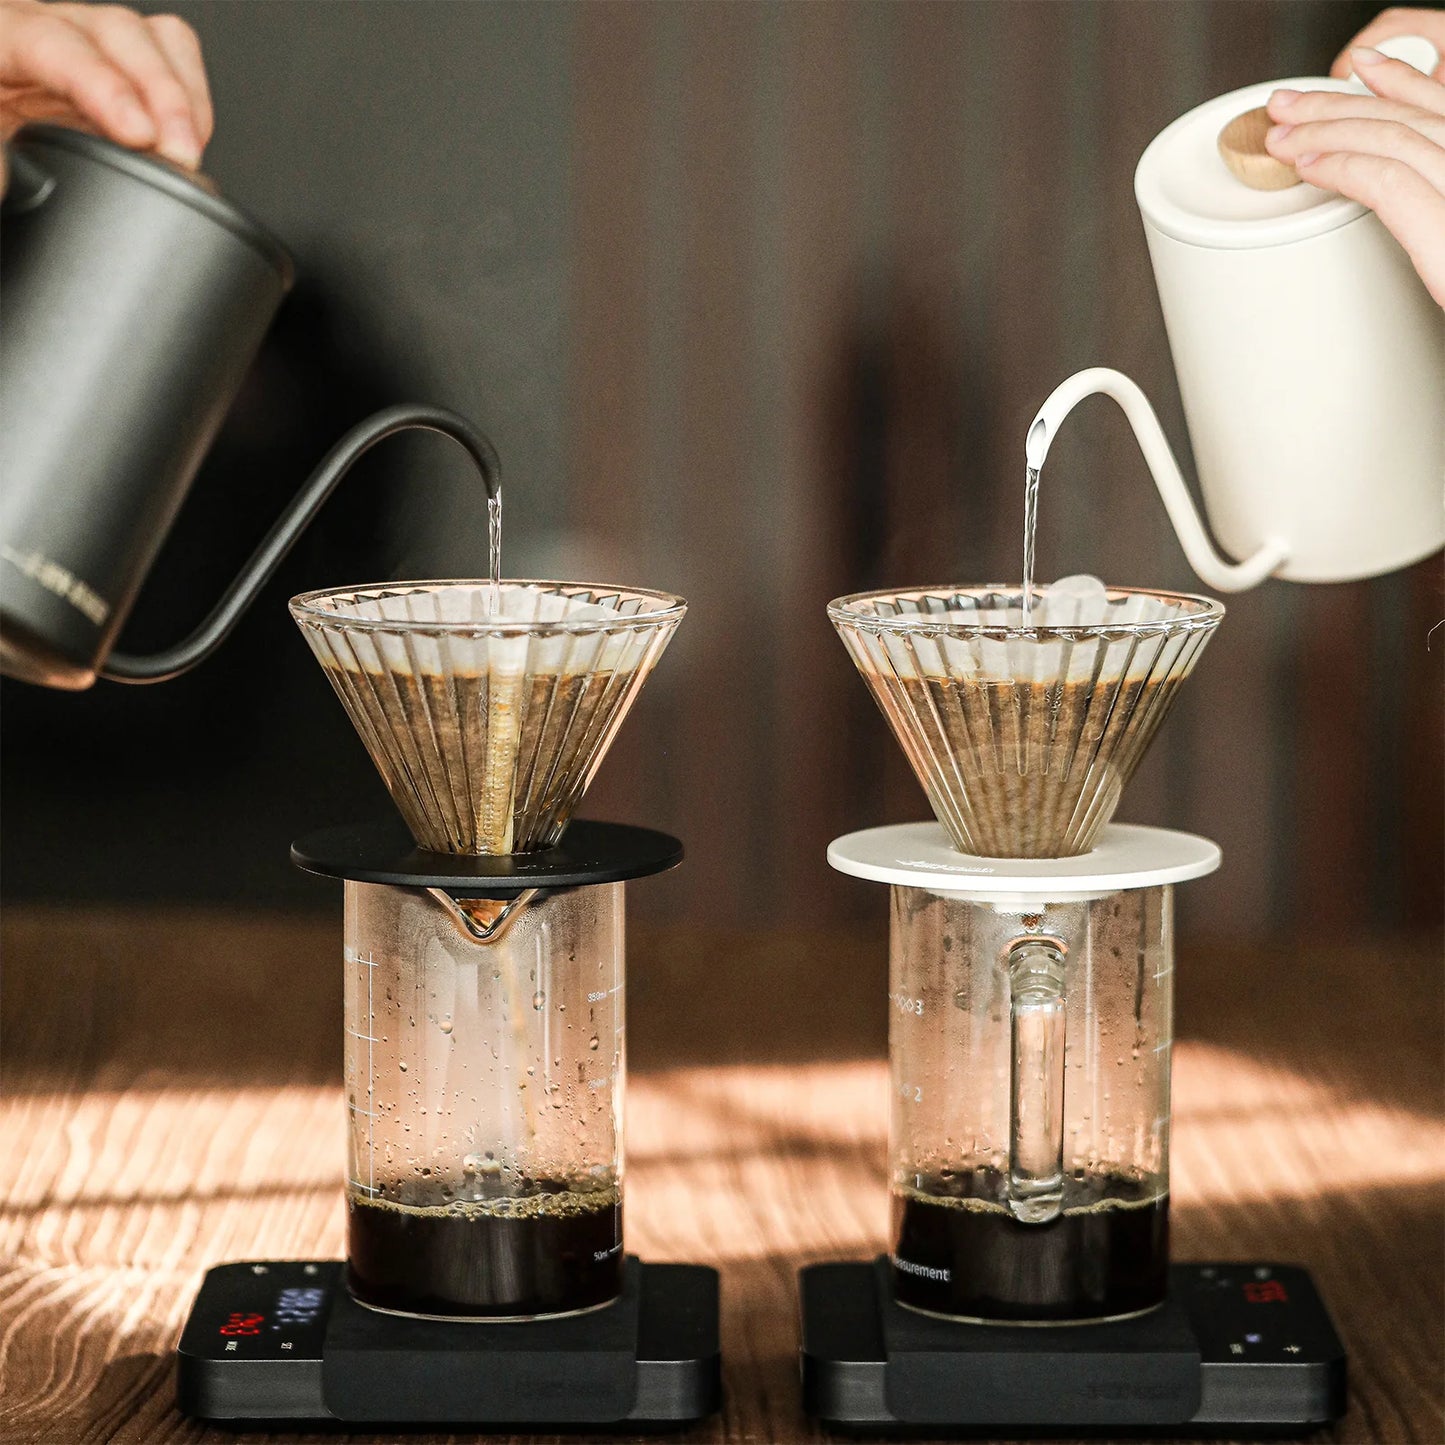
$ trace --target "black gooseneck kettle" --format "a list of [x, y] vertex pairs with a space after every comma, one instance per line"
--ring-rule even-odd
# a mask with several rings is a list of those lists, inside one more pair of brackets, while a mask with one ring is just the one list
[[11, 178], [0, 217], [0, 672], [26, 681], [78, 691], [100, 677], [131, 683], [163, 681], [199, 663], [219, 645], [346, 471], [370, 446], [399, 430], [416, 427], [447, 434], [466, 449], [494, 497], [500, 484], [497, 457], [489, 442], [464, 418], [439, 408], [404, 404], [377, 413], [348, 432], [322, 461], [209, 615], [186, 640], [163, 653], [139, 657], [112, 650], [134, 600], [293, 277], [291, 258], [266, 230], [195, 177], [86, 133], [38, 124], [21, 131], [6, 150]]

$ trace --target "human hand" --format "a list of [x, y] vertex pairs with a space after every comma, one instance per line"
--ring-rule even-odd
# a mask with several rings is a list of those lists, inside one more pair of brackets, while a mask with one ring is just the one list
[[[1372, 209], [1401, 244], [1436, 303], [1445, 308], [1445, 84], [1367, 46], [1351, 49], [1335, 67], [1351, 69], [1372, 95], [1278, 89], [1266, 107], [1274, 124], [1265, 141], [1271, 155], [1294, 166], [1302, 180], [1358, 201]], [[1361, 34], [1427, 34], [1445, 52], [1445, 12], [1389, 11]], [[1411, 16], [1410, 22], [1388, 32], [1375, 28]]]
[[1384, 11], [1360, 31], [1337, 56], [1329, 73], [1335, 79], [1348, 79], [1354, 68], [1349, 52], [1356, 48], [1378, 48], [1382, 41], [1405, 36], [1419, 36], [1431, 42], [1441, 58], [1433, 73], [1433, 79], [1445, 82], [1445, 10], [1433, 8], [1395, 7]]
[[118, 4], [44, 3], [40, 0], [0, 0], [0, 136], [7, 138], [26, 121], [46, 120], [90, 130], [136, 150], [151, 150], [180, 165], [194, 169], [214, 128], [212, 106], [198, 39], [189, 25], [174, 15], [144, 17]]

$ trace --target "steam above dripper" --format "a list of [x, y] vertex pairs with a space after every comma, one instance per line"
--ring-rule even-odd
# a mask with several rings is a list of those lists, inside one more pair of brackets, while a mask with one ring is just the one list
[[1044, 592], [1035, 599], [1032, 625], [1023, 627], [1021, 591], [990, 587], [879, 592], [837, 599], [828, 614], [909, 760], [937, 816], [961, 852], [988, 857], [1065, 857], [1085, 853], [1114, 813], [1122, 794], [1224, 610], [1206, 597], [1099, 587], [1095, 598], [1078, 591]]
[[408, 583], [311, 593], [292, 599], [291, 612], [341, 700], [418, 846], [431, 851], [461, 854], [503, 854], [544, 849], [559, 839], [638, 693], [687, 609], [683, 600], [660, 593], [554, 582], [502, 582], [494, 610], [491, 584], [483, 580]]

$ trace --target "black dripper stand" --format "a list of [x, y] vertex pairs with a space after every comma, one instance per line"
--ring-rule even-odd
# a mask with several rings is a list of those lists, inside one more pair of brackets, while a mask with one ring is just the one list
[[368, 1425], [578, 1429], [686, 1423], [714, 1413], [720, 1402], [718, 1274], [702, 1265], [648, 1264], [622, 1252], [617, 1130], [622, 1076], [624, 883], [675, 867], [683, 855], [677, 839], [641, 828], [576, 820], [553, 847], [521, 855], [471, 856], [422, 851], [398, 822], [324, 830], [295, 843], [291, 858], [302, 869], [345, 882], [349, 1260], [232, 1262], [209, 1270], [179, 1344], [178, 1399], [184, 1413], [234, 1425], [305, 1421]]

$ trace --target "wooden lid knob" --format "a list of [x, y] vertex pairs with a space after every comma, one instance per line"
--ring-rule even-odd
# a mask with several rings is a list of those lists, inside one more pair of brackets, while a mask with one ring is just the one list
[[1269, 191], [1286, 189], [1300, 183], [1300, 178], [1294, 167], [1273, 157], [1266, 149], [1265, 136], [1273, 124], [1265, 108], [1261, 107], [1246, 112], [1234, 118], [1220, 132], [1217, 143], [1220, 155], [1232, 173], [1244, 184], [1256, 190]]

